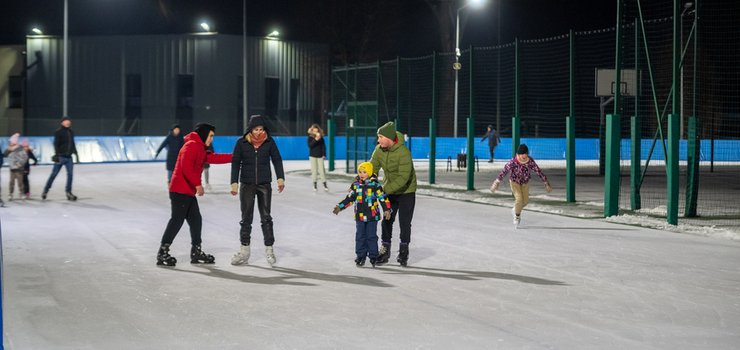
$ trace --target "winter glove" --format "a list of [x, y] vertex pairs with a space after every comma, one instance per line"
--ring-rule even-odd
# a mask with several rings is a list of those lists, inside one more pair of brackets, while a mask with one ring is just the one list
[[386, 210], [383, 215], [385, 220], [390, 220], [391, 216], [391, 212], [390, 210]]
[[338, 213], [342, 210], [337, 206], [335, 206], [332, 212], [334, 213], [332, 214], [338, 215]]
[[231, 186], [231, 188], [230, 192], [232, 196], [236, 196], [238, 193], [238, 183], [233, 183], [229, 186]]
[[552, 191], [552, 188], [549, 182], [545, 182], [544, 187], [545, 185], [545, 190], [548, 194], [549, 193]]
[[494, 193], [495, 193], [500, 185], [501, 181], [498, 179], [496, 179], [493, 183], [490, 189], [491, 192]]

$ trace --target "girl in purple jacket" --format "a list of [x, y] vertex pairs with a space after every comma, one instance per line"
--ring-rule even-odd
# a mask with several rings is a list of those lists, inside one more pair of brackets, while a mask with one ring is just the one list
[[515, 203], [512, 212], [514, 225], [517, 226], [521, 223], [521, 213], [524, 207], [528, 204], [529, 194], [529, 182], [532, 170], [541, 178], [544, 183], [545, 189], [548, 193], [553, 191], [546, 177], [533, 158], [528, 157], [528, 148], [525, 144], [521, 144], [518, 149], [516, 156], [509, 161], [493, 183], [491, 187], [491, 192], [496, 192], [507, 173], [511, 172], [509, 180], [512, 192], [515, 198]]

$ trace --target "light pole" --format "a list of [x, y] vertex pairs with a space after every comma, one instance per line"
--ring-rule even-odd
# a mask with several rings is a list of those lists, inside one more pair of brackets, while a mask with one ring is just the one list
[[247, 91], [248, 87], [247, 80], [247, 17], [246, 0], [243, 0], [243, 33], [242, 44], [243, 48], [242, 52], [243, 56], [242, 65], [243, 72], [242, 85], [243, 90], [242, 95], [242, 105], [243, 111], [242, 115], [243, 123], [243, 132], [246, 132], [248, 123], [247, 96], [248, 96]]
[[68, 40], [69, 42], [68, 33], [68, 0], [64, 0], [63, 39], [63, 113], [63, 117], [68, 117]]
[[459, 60], [461, 53], [459, 48], [460, 26], [460, 11], [470, 5], [476, 8], [482, 7], [486, 0], [467, 0], [465, 4], [456, 11], [455, 50], [455, 62], [452, 67], [455, 71], [454, 100], [454, 109], [453, 113], [454, 117], [454, 137], [458, 138], [458, 103], [459, 81], [458, 77], [461, 66]]
[[[680, 79], [680, 99], [681, 111], [683, 111], [684, 102], [684, 53], [685, 53], [683, 37], [683, 19], [688, 10], [693, 7], [693, 2], [688, 2], [684, 4], [684, 9], [681, 14], [680, 19], [681, 34], [680, 37], [681, 41], [680, 45], [682, 54], [681, 56]], [[682, 112], [680, 115], [680, 126], [679, 139], [684, 139], [684, 113]], [[691, 14], [691, 11], [687, 13]]]

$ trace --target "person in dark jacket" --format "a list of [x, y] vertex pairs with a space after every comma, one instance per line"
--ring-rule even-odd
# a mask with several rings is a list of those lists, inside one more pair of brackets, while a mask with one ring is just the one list
[[334, 207], [333, 211], [335, 215], [355, 203], [354, 213], [355, 211], [356, 231], [355, 243], [356, 257], [355, 262], [358, 267], [363, 266], [367, 257], [374, 268], [376, 266], [378, 255], [378, 248], [377, 223], [383, 218], [390, 219], [391, 211], [391, 204], [377, 178], [373, 173], [373, 165], [369, 162], [362, 162], [358, 167], [358, 175], [352, 184], [346, 197]]
[[324, 159], [326, 155], [326, 146], [323, 135], [323, 131], [318, 124], [313, 124], [308, 130], [308, 137], [307, 141], [309, 149], [309, 157], [311, 168], [311, 176], [313, 183], [313, 191], [317, 191], [317, 179], [319, 175], [325, 191], [329, 191], [326, 180], [326, 173], [324, 165]]
[[272, 173], [270, 167], [270, 161], [274, 167], [277, 179], [277, 189], [280, 194], [284, 189], [284, 173], [281, 155], [275, 142], [270, 135], [263, 118], [258, 115], [250, 117], [247, 132], [236, 143], [233, 151], [231, 173], [231, 195], [239, 194], [241, 209], [240, 250], [233, 257], [231, 263], [235, 265], [247, 264], [250, 254], [250, 246], [255, 197], [261, 220], [261, 226], [264, 238], [265, 251], [267, 260], [270, 265], [274, 264], [276, 260], [273, 249], [274, 240], [273, 223], [271, 215]]
[[28, 157], [28, 160], [25, 165], [23, 177], [23, 187], [25, 191], [25, 198], [30, 200], [30, 194], [29, 177], [30, 173], [31, 161], [33, 161], [33, 166], [37, 165], [38, 161], [34, 153], [32, 147], [31, 149], [27, 140], [23, 140], [21, 144], [25, 151]]
[[488, 125], [486, 134], [483, 137], [480, 142], [488, 140], [489, 151], [490, 153], [490, 158], [488, 162], [491, 163], [494, 161], [494, 155], [496, 146], [500, 143], [500, 139], [498, 133], [493, 127], [493, 125]]
[[157, 150], [154, 157], [156, 159], [160, 152], [165, 148], [167, 148], [166, 164], [168, 184], [171, 182], [172, 174], [173, 173], [180, 149], [181, 149], [184, 143], [184, 139], [179, 125], [174, 123], [170, 131]]
[[52, 158], [54, 165], [51, 173], [43, 190], [42, 199], [45, 200], [52, 185], [56, 177], [63, 166], [67, 169], [67, 179], [65, 189], [67, 199], [71, 201], [76, 201], [77, 197], [72, 192], [73, 170], [73, 163], [72, 156], [74, 154], [79, 164], [79, 157], [74, 140], [74, 134], [71, 128], [71, 119], [68, 117], [63, 117], [61, 121], [61, 126], [55, 133], [53, 142], [55, 150], [55, 154]]
[[197, 124], [195, 130], [184, 138], [185, 142], [179, 153], [169, 189], [169, 194], [171, 202], [171, 217], [162, 236], [161, 243], [157, 256], [157, 265], [175, 266], [177, 260], [169, 254], [169, 248], [186, 219], [190, 228], [191, 240], [191, 263], [214, 263], [215, 259], [212, 255], [204, 253], [201, 248], [202, 239], [201, 238], [202, 220], [196, 195], [203, 196], [205, 192], [201, 183], [201, 175], [205, 161], [214, 164], [223, 164], [231, 162], [231, 154], [222, 154], [206, 153], [206, 147], [212, 143], [215, 132], [215, 127], [209, 124]]

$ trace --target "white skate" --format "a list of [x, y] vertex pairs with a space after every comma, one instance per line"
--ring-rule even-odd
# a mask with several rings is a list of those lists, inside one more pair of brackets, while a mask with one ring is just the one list
[[231, 264], [234, 265], [240, 265], [247, 264], [250, 256], [250, 246], [248, 245], [241, 245], [240, 250], [240, 251], [235, 254], [234, 255], [231, 260]]
[[267, 261], [270, 266], [273, 266], [276, 262], [276, 258], [274, 254], [273, 247], [271, 246], [269, 246], [265, 248], [265, 252]]

